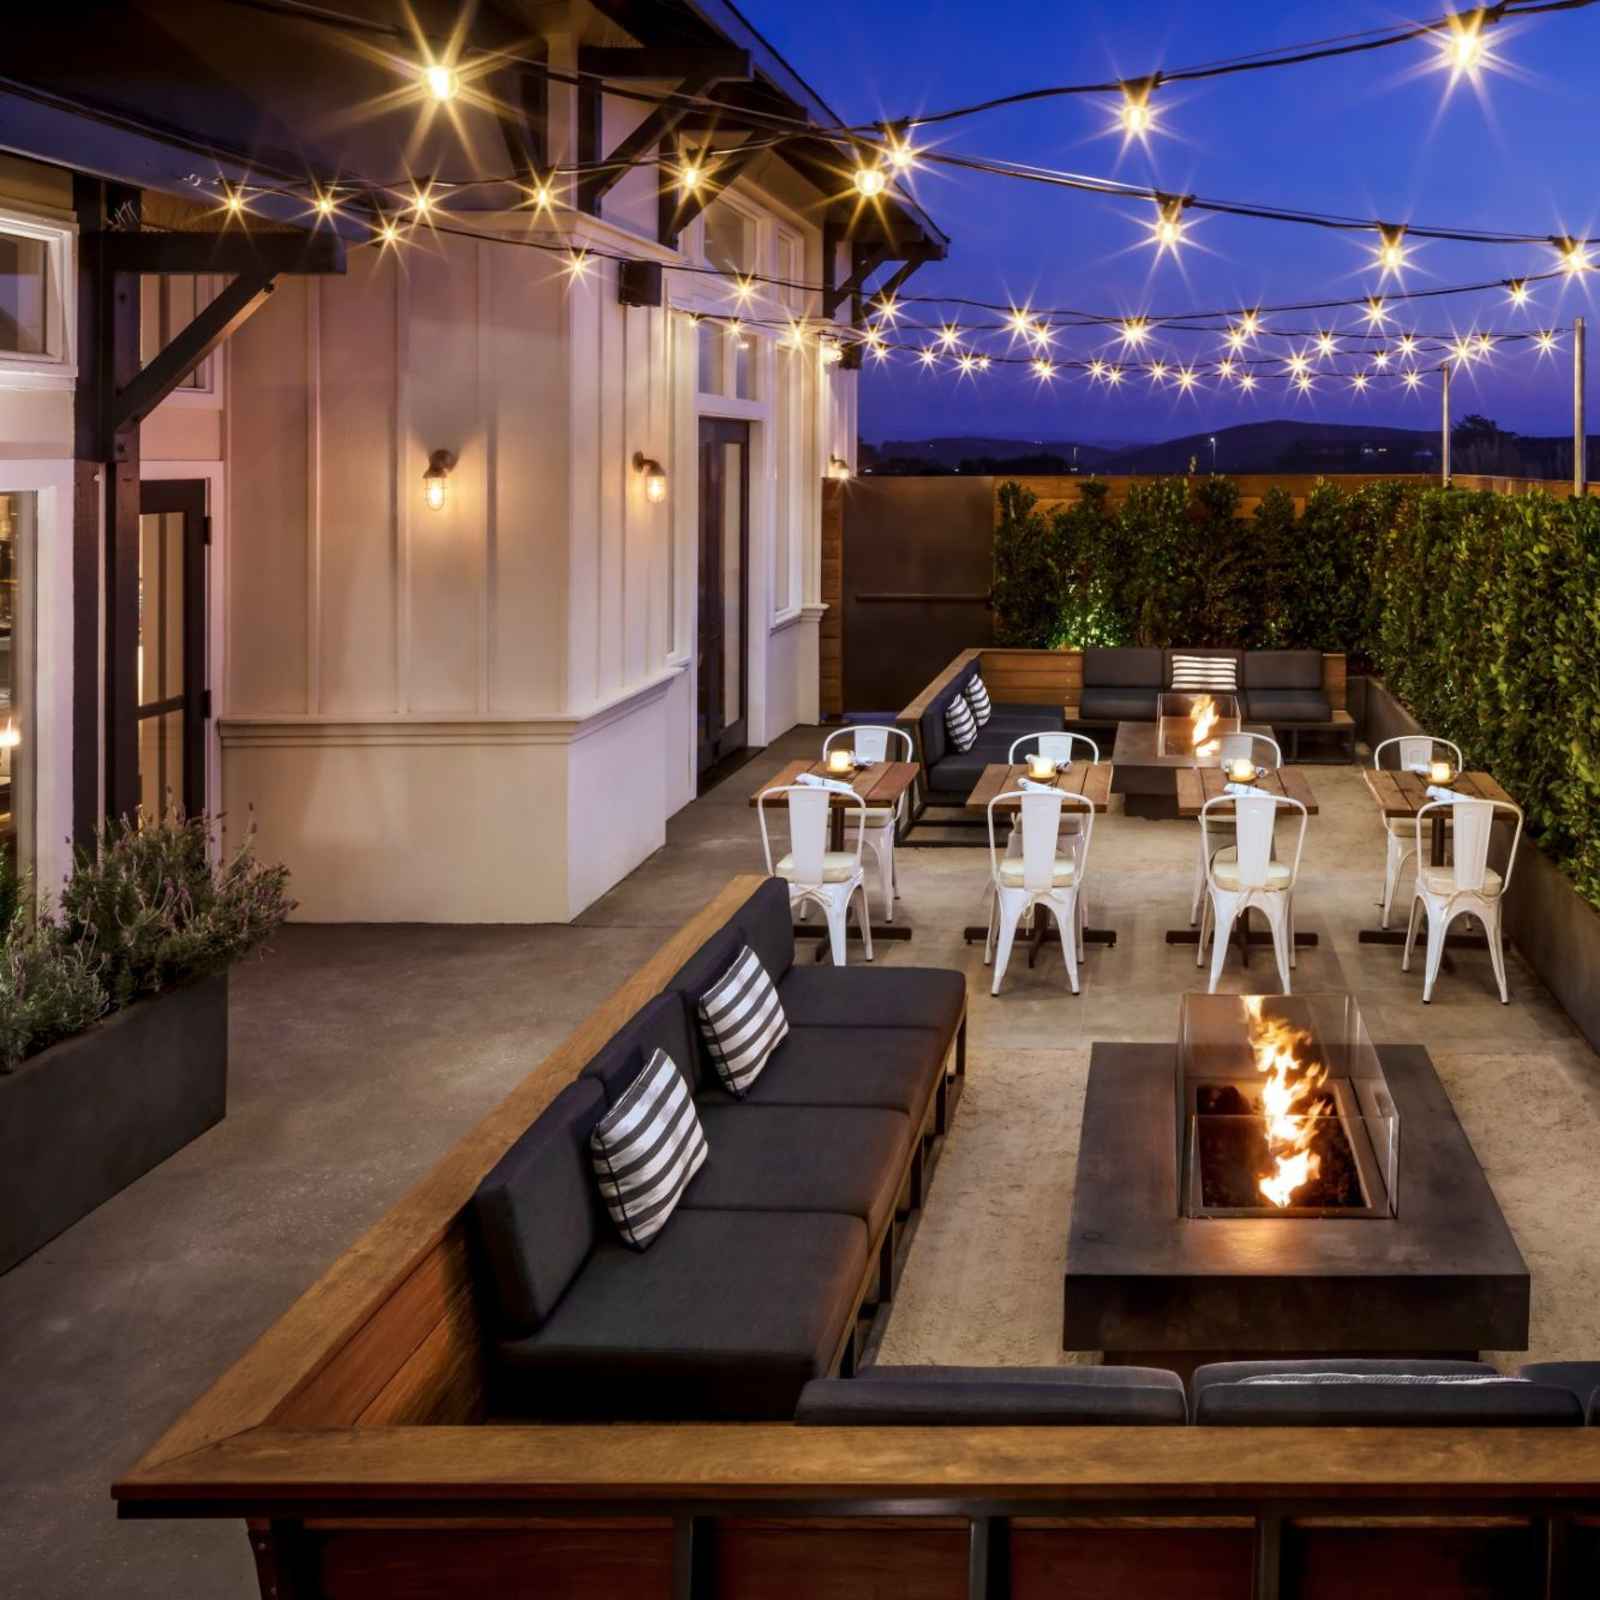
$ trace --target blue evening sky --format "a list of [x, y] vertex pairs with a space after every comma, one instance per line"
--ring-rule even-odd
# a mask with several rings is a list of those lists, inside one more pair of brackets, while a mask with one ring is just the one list
[[[1595, 150], [1600, 98], [1600, 9], [1501, 22], [1485, 35], [1506, 70], [1487, 73], [1480, 90], [1431, 68], [1438, 50], [1421, 41], [1350, 58], [1161, 89], [1154, 99], [1165, 134], [1124, 151], [1105, 99], [1058, 98], [928, 130], [946, 149], [1152, 184], [1170, 192], [1453, 227], [1581, 236], [1600, 227]], [[742, 0], [747, 16], [844, 119], [855, 121], [953, 106], [1032, 86], [1137, 75], [1439, 14], [1441, 0], [1420, 0], [1413, 12], [1367, 3], [1140, 0], [1135, 4], [960, 0]], [[936, 168], [916, 176], [916, 195], [953, 241], [949, 261], [920, 269], [906, 289], [1124, 313], [1367, 294], [1379, 288], [1368, 235], [1190, 212], [1184, 249], [1157, 262], [1146, 240], [1153, 206]], [[1134, 441], [1282, 416], [1432, 427], [1438, 418], [1438, 376], [1409, 396], [1390, 383], [1361, 395], [1326, 377], [1305, 397], [1274, 375], [1251, 395], [1210, 384], [1185, 396], [1142, 378], [1110, 393], [1073, 373], [1042, 390], [1023, 369], [996, 369], [976, 380], [920, 370], [900, 354], [883, 370], [863, 374], [862, 434], [872, 440], [954, 433]], [[1568, 433], [1571, 425], [1570, 339], [1555, 358], [1513, 345], [1455, 378], [1454, 411], [1480, 411], [1523, 433]], [[1434, 332], [1560, 326], [1593, 309], [1587, 280], [1537, 285], [1531, 306], [1514, 311], [1502, 291], [1415, 304], [1392, 326]], [[1434, 287], [1548, 270], [1553, 249], [1423, 242], [1413, 245], [1405, 287]], [[1212, 361], [1221, 351], [1217, 336], [1171, 335], [1168, 358]], [[1099, 332], [1077, 331], [1056, 344], [1068, 359], [1115, 353]], [[1351, 310], [1293, 318], [1304, 329], [1362, 325]]]

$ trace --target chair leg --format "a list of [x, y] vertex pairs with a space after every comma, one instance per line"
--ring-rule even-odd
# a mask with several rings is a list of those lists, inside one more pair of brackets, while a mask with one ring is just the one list
[[1488, 914], [1481, 916], [1502, 1004], [1508, 1004], [1508, 992], [1504, 956], [1500, 902], [1496, 900]]
[[878, 870], [880, 895], [884, 906], [884, 920], [892, 923], [894, 912], [894, 847], [891, 830], [879, 830], [879, 837], [875, 847]]
[[991, 880], [987, 896], [987, 926], [984, 955], [984, 965], [990, 965], [993, 959], [999, 904], [998, 892]]
[[1197, 848], [1193, 879], [1190, 925], [1194, 926], [1200, 919], [1202, 902], [1204, 898], [1206, 885], [1203, 840]]
[[1411, 904], [1406, 937], [1403, 949], [1402, 972], [1409, 972], [1413, 947], [1416, 939], [1419, 923], [1419, 910], [1423, 904], [1420, 896], [1414, 896]]
[[847, 933], [848, 901], [834, 897], [829, 900], [826, 911], [829, 938], [833, 964], [837, 966], [847, 965], [846, 951]]
[[1270, 903], [1264, 907], [1273, 937], [1274, 950], [1281, 985], [1285, 996], [1292, 992], [1290, 973], [1292, 962], [1293, 937], [1292, 928], [1292, 905], [1286, 893], [1281, 905]]
[[999, 929], [991, 991], [992, 995], [998, 995], [1002, 981], [1011, 953], [1021, 908], [1014, 901], [1010, 906], [997, 894], [996, 905], [999, 921]]
[[1380, 926], [1388, 929], [1393, 900], [1406, 859], [1410, 852], [1396, 835], [1389, 833], [1387, 839], [1385, 879]]
[[1078, 896], [1074, 891], [1072, 904], [1064, 915], [1060, 900], [1049, 901], [1049, 908], [1055, 914], [1070, 989], [1075, 996], [1080, 992], [1078, 970], [1078, 953], [1075, 932]]
[[1084, 931], [1086, 916], [1084, 898], [1080, 890], [1074, 897], [1074, 918], [1077, 960], [1081, 963], [1084, 958]]
[[1448, 925], [1444, 913], [1440, 912], [1429, 916], [1427, 953], [1423, 997], [1423, 1003], [1429, 1003], [1442, 961]]
[[1196, 944], [1196, 957], [1195, 964], [1197, 968], [1203, 966], [1208, 931], [1212, 921], [1212, 903], [1208, 893], [1202, 900], [1199, 933]]
[[1228, 905], [1213, 902], [1214, 924], [1213, 945], [1209, 988], [1208, 992], [1215, 993], [1225, 961], [1233, 926], [1237, 913], [1237, 905], [1230, 896]]
[[[1292, 889], [1285, 894], [1288, 939], [1287, 937], [1288, 964], [1292, 970], [1297, 967], [1297, 948], [1295, 938], [1295, 929], [1293, 891]], [[1285, 992], [1289, 992], [1286, 983]]]

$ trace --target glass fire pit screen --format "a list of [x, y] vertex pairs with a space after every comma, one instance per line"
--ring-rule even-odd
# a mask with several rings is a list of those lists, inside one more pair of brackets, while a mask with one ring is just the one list
[[1219, 754], [1221, 735], [1240, 731], [1241, 721], [1238, 700], [1234, 695], [1170, 691], [1160, 695], [1158, 703], [1158, 725], [1157, 752], [1159, 756], [1197, 756], [1206, 760]]
[[1182, 996], [1176, 1070], [1179, 1214], [1196, 1218], [1380, 1218], [1398, 1215], [1399, 1118], [1377, 1055], [1353, 997], [1344, 993], [1256, 996], [1193, 993]]

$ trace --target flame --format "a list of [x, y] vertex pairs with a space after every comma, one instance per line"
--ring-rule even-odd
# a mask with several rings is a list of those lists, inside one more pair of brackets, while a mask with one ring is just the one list
[[1215, 701], [1211, 695], [1201, 695], [1195, 702], [1192, 712], [1192, 748], [1201, 756], [1213, 755], [1218, 747], [1214, 744], [1207, 748], [1206, 743], [1220, 718]]
[[1314, 1099], [1328, 1075], [1324, 1064], [1304, 1061], [1303, 1055], [1311, 1046], [1311, 1034], [1280, 1019], [1267, 1019], [1262, 1016], [1262, 997], [1246, 995], [1247, 1028], [1258, 1071], [1266, 1075], [1261, 1098], [1268, 1148], [1275, 1169], [1259, 1178], [1259, 1190], [1275, 1207], [1284, 1208], [1291, 1204], [1295, 1193], [1320, 1172], [1320, 1157], [1309, 1148], [1316, 1133], [1316, 1114], [1307, 1114], [1307, 1102]]

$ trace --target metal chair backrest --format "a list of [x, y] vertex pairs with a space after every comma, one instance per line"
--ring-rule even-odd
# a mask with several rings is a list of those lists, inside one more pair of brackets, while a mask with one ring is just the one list
[[1442, 746], [1450, 751], [1455, 771], [1463, 770], [1464, 760], [1460, 747], [1450, 740], [1427, 735], [1402, 735], [1383, 740], [1373, 750], [1374, 769], [1382, 768], [1382, 753], [1391, 746], [1397, 746], [1397, 766], [1402, 770], [1429, 765], [1434, 760], [1437, 747]]
[[[1216, 765], [1224, 769], [1231, 760], [1246, 759], [1275, 771], [1282, 767], [1281, 748], [1275, 739], [1268, 735], [1242, 731], [1221, 735]], [[1266, 747], [1269, 759], [1263, 762], [1257, 751], [1258, 744]]]
[[1205, 802], [1200, 812], [1203, 846], [1208, 884], [1215, 885], [1209, 829], [1213, 811], [1232, 805], [1237, 865], [1238, 892], [1268, 888], [1270, 869], [1274, 863], [1275, 818], [1281, 808], [1299, 813], [1299, 823], [1289, 878], [1283, 888], [1292, 888], [1297, 881], [1308, 816], [1306, 806], [1294, 798], [1263, 792], [1241, 797], [1219, 796]]
[[1045, 731], [1021, 736], [1012, 742], [1008, 754], [1008, 763], [1015, 764], [1018, 760], [1018, 752], [1026, 745], [1033, 744], [1040, 755], [1061, 765], [1067, 765], [1077, 758], [1074, 754], [1074, 744], [1080, 744], [1088, 748], [1090, 762], [1099, 763], [1100, 755], [1098, 744], [1086, 735], [1071, 732]]
[[[827, 851], [829, 810], [836, 792], [820, 786], [792, 785], [764, 790], [759, 798], [758, 813], [768, 874], [775, 872], [768, 825], [768, 803], [782, 797], [787, 798], [793, 882], [808, 885], [820, 885], [823, 881], [824, 857]], [[858, 799], [845, 809], [859, 814], [858, 820], [865, 822], [866, 808]], [[858, 835], [854, 853], [859, 863], [863, 843]]]
[[1072, 852], [1079, 881], [1086, 865], [1094, 814], [1093, 804], [1086, 796], [1068, 791], [1010, 790], [992, 798], [987, 809], [992, 876], [999, 882], [1000, 864], [1004, 854], [998, 842], [995, 827], [995, 808], [1004, 801], [1019, 800], [1022, 840], [1023, 888], [1032, 895], [1048, 893], [1053, 887], [1063, 807], [1087, 814], [1073, 838]]
[[[1425, 824], [1439, 811], [1448, 811], [1453, 825], [1453, 883], [1456, 891], [1490, 895], [1503, 893], [1509, 884], [1522, 831], [1523, 817], [1520, 808], [1510, 803], [1472, 797], [1461, 797], [1453, 802], [1431, 801], [1416, 812], [1418, 860], [1425, 860], [1422, 841]], [[1516, 827], [1499, 889], [1490, 889], [1487, 882], [1489, 849], [1496, 815], [1502, 812], [1516, 817]]]
[[834, 743], [848, 737], [858, 762], [877, 762], [889, 759], [889, 747], [891, 739], [899, 742], [904, 753], [894, 758], [908, 762], [914, 759], [914, 747], [910, 734], [903, 729], [880, 725], [853, 725], [837, 729], [829, 733], [824, 741], [822, 752], [824, 761]]

